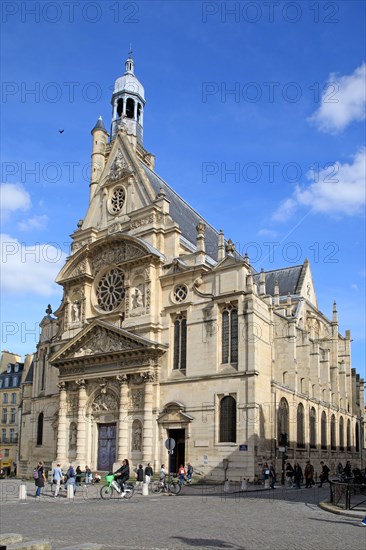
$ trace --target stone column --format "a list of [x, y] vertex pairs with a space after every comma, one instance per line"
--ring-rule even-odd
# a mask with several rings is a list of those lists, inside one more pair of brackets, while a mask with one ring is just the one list
[[76, 463], [82, 466], [85, 465], [86, 461], [86, 403], [87, 399], [86, 388], [86, 384], [84, 379], [79, 379], [81, 380], [76, 380], [76, 384], [79, 386], [78, 407], [78, 414], [77, 437], [77, 448]]
[[67, 395], [66, 392], [66, 386], [65, 382], [61, 382], [57, 385], [60, 391], [59, 400], [59, 414], [58, 421], [57, 444], [57, 463], [63, 464], [66, 462], [67, 454], [66, 427], [66, 413], [67, 409], [66, 400]]
[[154, 373], [150, 372], [142, 373], [145, 381], [144, 404], [143, 432], [143, 463], [146, 464], [152, 461], [152, 453], [153, 449], [152, 445], [153, 411], [153, 389]]
[[117, 460], [120, 464], [124, 458], [128, 457], [128, 379], [127, 375], [120, 375], [116, 377], [120, 385], [119, 419], [118, 420], [118, 443]]

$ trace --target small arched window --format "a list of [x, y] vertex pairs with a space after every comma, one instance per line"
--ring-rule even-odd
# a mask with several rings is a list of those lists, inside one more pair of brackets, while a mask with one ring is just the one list
[[360, 433], [358, 421], [355, 426], [355, 450], [356, 452], [360, 452]]
[[310, 448], [316, 448], [316, 411], [314, 407], [312, 407], [310, 411]]
[[37, 443], [35, 444], [39, 445], [42, 445], [43, 443], [43, 424], [44, 416], [42, 411], [38, 416], [37, 425], [37, 437], [36, 439]]
[[283, 444], [284, 439], [288, 445], [289, 443], [288, 439], [289, 431], [289, 408], [287, 400], [285, 398], [281, 398], [279, 405], [278, 412], [278, 440], [279, 444]]
[[330, 433], [331, 439], [331, 450], [336, 450], [336, 423], [335, 416], [334, 413], [331, 417], [331, 435]]
[[321, 449], [327, 449], [327, 419], [325, 411], [323, 411], [321, 417]]
[[347, 451], [351, 451], [351, 426], [350, 419], [348, 419], [347, 422]]
[[122, 116], [123, 112], [123, 99], [118, 99], [117, 104], [117, 114], [119, 118]]
[[304, 408], [301, 402], [298, 406], [297, 411], [297, 447], [300, 448], [305, 448], [305, 440], [304, 419]]
[[174, 342], [173, 369], [185, 370], [186, 368], [187, 339], [187, 332], [186, 319], [184, 315], [179, 315], [174, 322]]
[[236, 442], [236, 400], [231, 396], [226, 396], [221, 399], [220, 404], [220, 427], [219, 442]]
[[339, 447], [341, 451], [344, 451], [344, 421], [342, 415], [339, 420]]
[[222, 363], [225, 364], [238, 362], [238, 313], [235, 307], [230, 305], [223, 310], [222, 317]]
[[134, 101], [132, 98], [128, 98], [126, 104], [126, 114], [127, 118], [133, 119], [134, 117], [135, 102]]

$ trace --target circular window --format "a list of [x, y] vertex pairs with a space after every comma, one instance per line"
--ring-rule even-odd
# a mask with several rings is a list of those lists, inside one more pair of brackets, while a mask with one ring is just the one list
[[96, 291], [97, 301], [100, 308], [105, 311], [112, 311], [119, 306], [125, 297], [124, 280], [124, 275], [122, 270], [117, 268], [113, 268], [100, 279], [97, 285]]
[[110, 209], [112, 213], [116, 213], [120, 212], [124, 204], [125, 200], [125, 191], [123, 187], [119, 187], [114, 190], [110, 200]]
[[179, 303], [183, 302], [187, 298], [188, 292], [186, 285], [180, 285], [175, 288], [173, 293], [174, 299], [175, 302]]

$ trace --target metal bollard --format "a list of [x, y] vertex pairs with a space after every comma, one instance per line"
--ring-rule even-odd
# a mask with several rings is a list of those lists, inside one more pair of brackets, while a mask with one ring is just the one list
[[142, 496], [148, 496], [149, 494], [149, 488], [147, 483], [143, 483], [142, 488]]
[[26, 501], [27, 497], [27, 489], [26, 484], [22, 483], [19, 487], [19, 500], [22, 501]]
[[225, 481], [224, 486], [224, 492], [230, 492], [230, 481]]
[[74, 498], [74, 485], [69, 484], [68, 486], [67, 484], [67, 499], [73, 500]]
[[246, 479], [244, 479], [243, 481], [242, 479], [241, 490], [243, 491], [247, 491], [248, 487], [248, 484]]
[[270, 481], [269, 479], [265, 479], [264, 488], [266, 489], [270, 488]]

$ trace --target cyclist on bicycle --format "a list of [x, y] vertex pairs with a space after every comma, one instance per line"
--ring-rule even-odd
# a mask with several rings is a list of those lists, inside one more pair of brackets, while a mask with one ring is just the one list
[[129, 463], [128, 459], [124, 459], [121, 466], [114, 474], [120, 486], [121, 490], [121, 496], [123, 497], [125, 494], [124, 487], [124, 483], [129, 480], [130, 474]]

